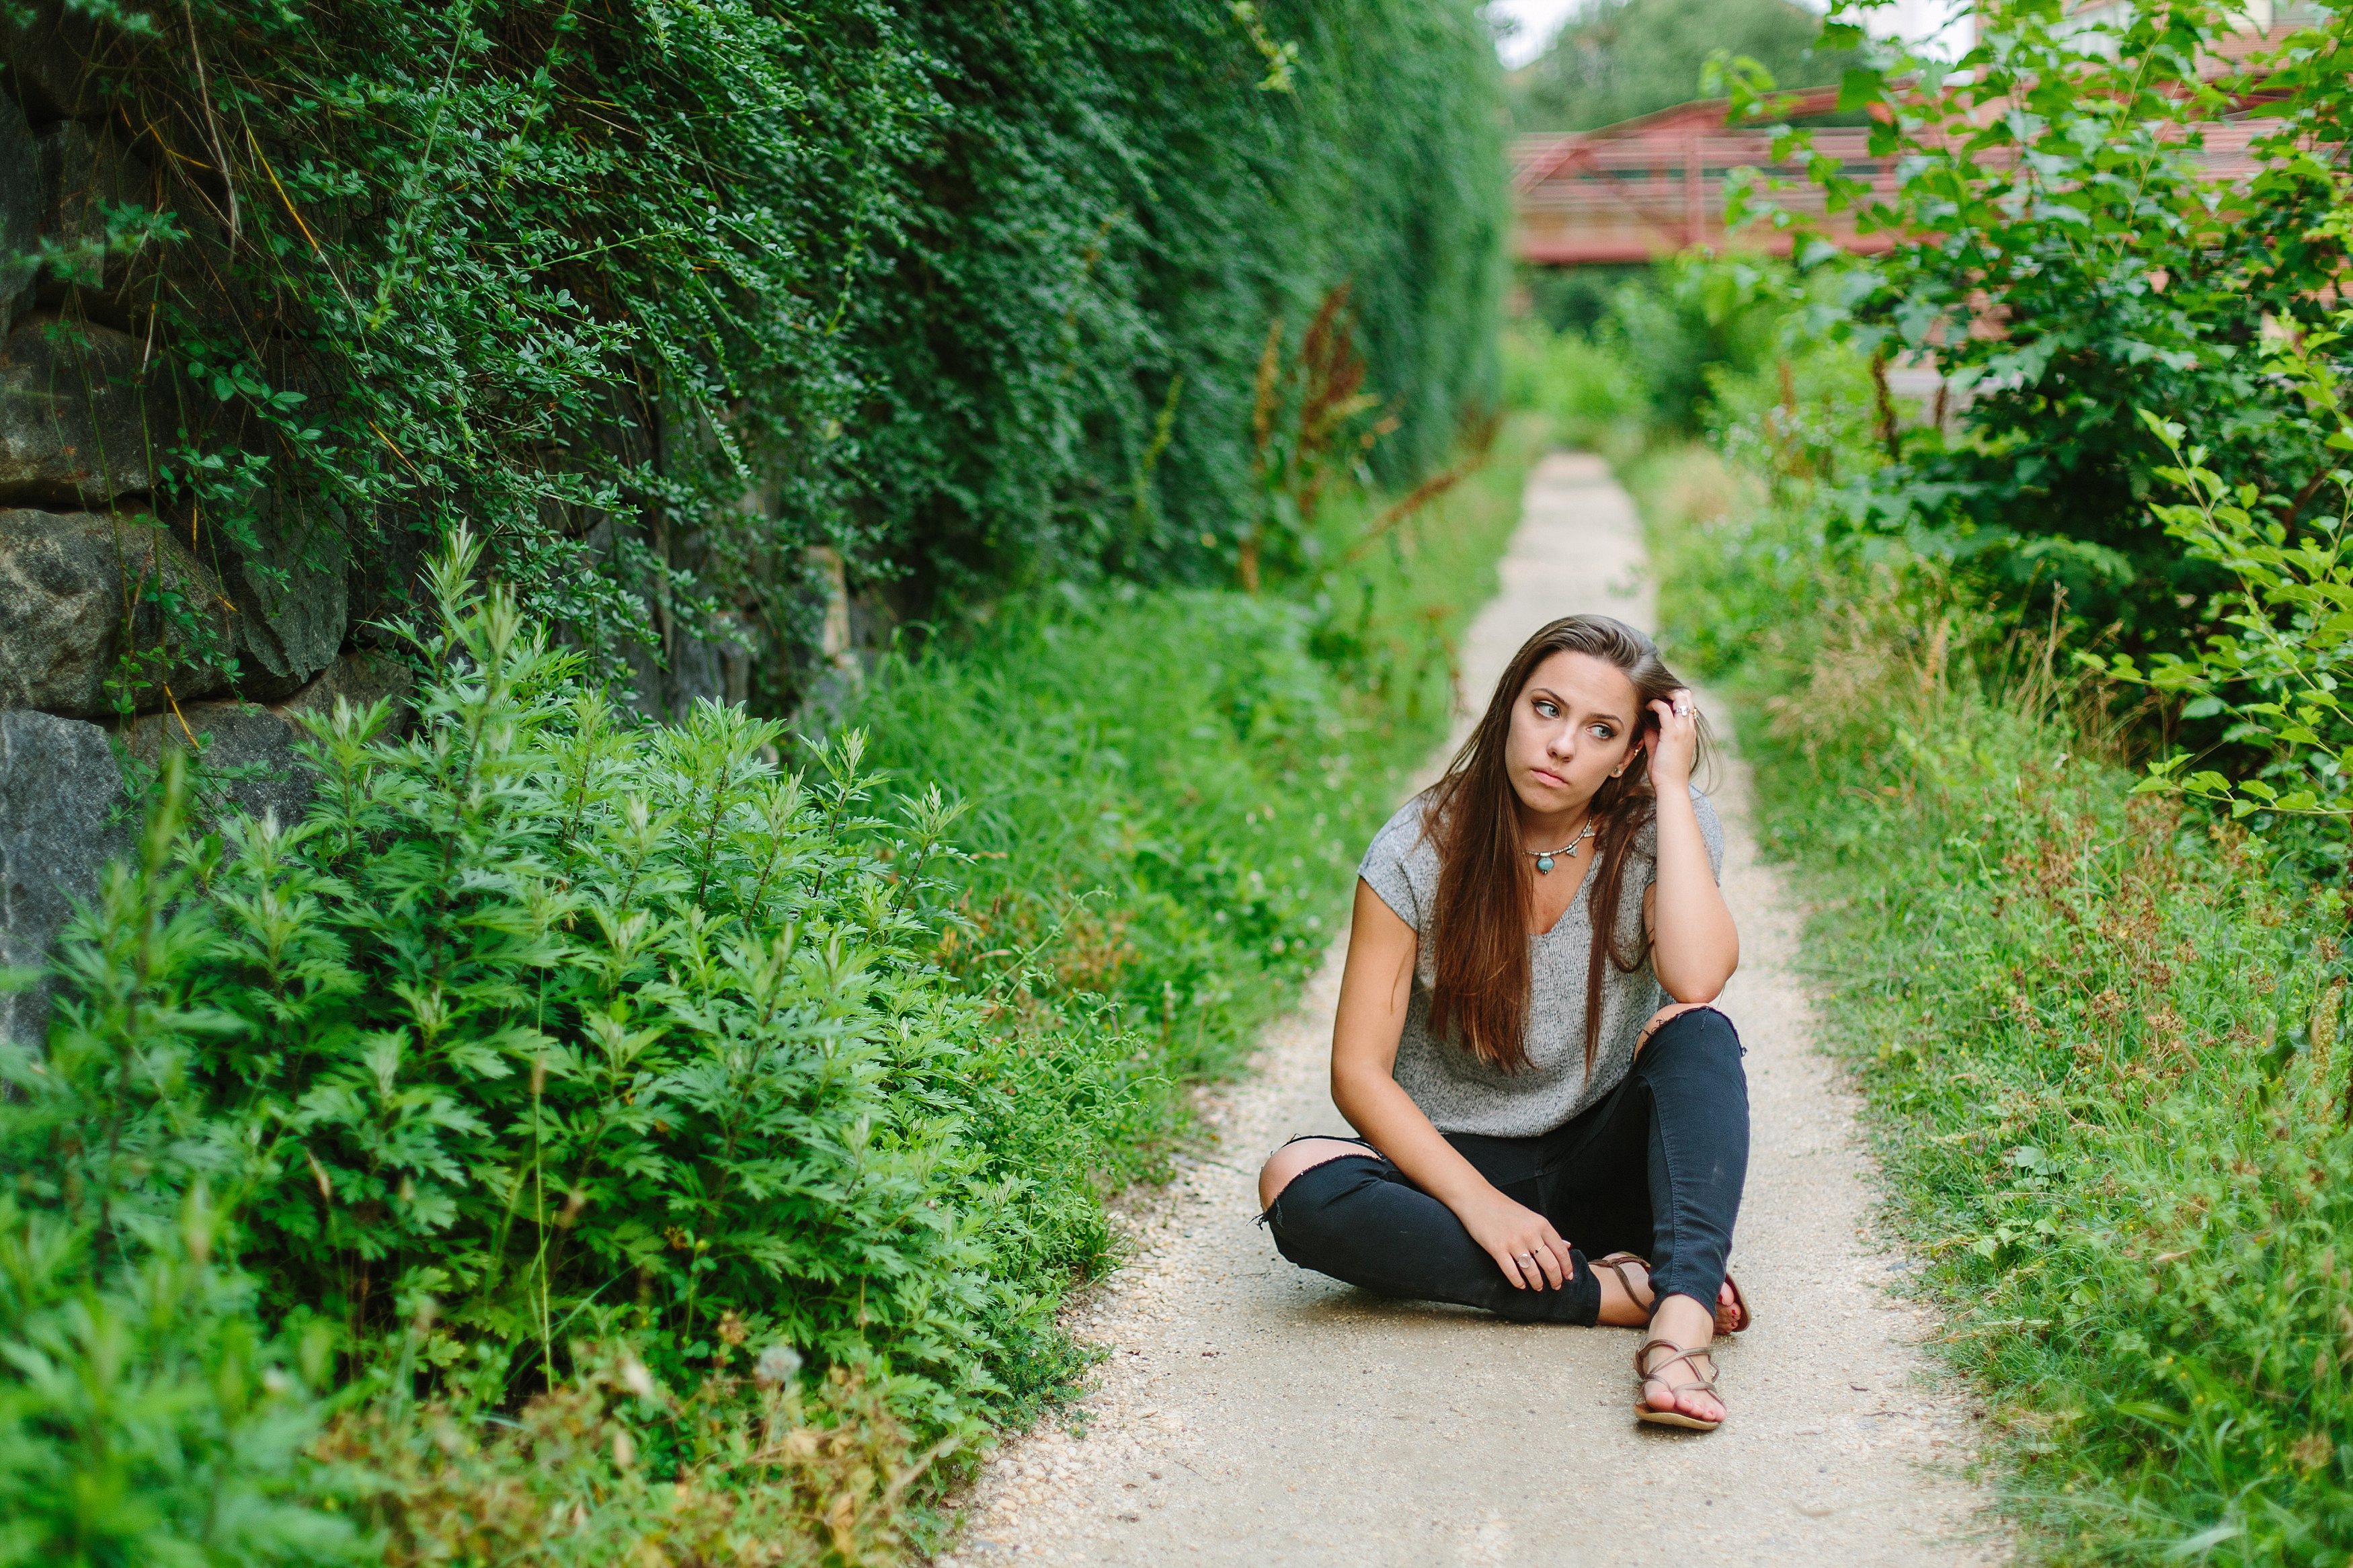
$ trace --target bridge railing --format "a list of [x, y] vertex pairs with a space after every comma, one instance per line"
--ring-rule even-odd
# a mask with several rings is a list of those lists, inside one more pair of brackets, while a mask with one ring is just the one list
[[[1735, 236], [1725, 226], [1724, 213], [1728, 176], [1744, 166], [1788, 183], [1772, 196], [1778, 205], [1815, 218], [1823, 236], [1856, 252], [1877, 252], [1893, 243], [1888, 233], [1858, 233], [1852, 213], [1826, 214], [1824, 193], [1808, 180], [1804, 161], [1775, 162], [1768, 131], [1724, 127], [1722, 105], [1698, 104], [1586, 133], [1520, 136], [1512, 149], [1517, 221], [1515, 249], [1524, 260], [1556, 264], [1643, 261], [1702, 245], [1788, 252], [1789, 235], [1755, 225]], [[1872, 155], [1867, 128], [1825, 128], [1813, 132], [1812, 156], [1836, 158], [1851, 178], [1867, 181], [1877, 199], [1892, 199], [1896, 188], [1894, 160]], [[2246, 150], [2253, 140], [2277, 128], [2276, 121], [2249, 119], [2211, 122], [2203, 128], [2202, 159], [2211, 175], [2226, 179], [2252, 175], [2256, 166]]]

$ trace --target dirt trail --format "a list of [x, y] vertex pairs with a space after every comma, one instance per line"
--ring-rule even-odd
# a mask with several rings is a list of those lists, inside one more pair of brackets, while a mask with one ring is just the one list
[[[949, 1565], [1060, 1564], [1564, 1565], [1628, 1563], [1977, 1564], [2002, 1557], [1980, 1494], [1953, 1477], [1971, 1438], [1966, 1405], [1934, 1383], [1916, 1342], [1931, 1325], [1883, 1289], [1902, 1261], [1873, 1248], [1852, 1103], [1810, 1045], [1812, 1013], [1793, 970], [1799, 916], [1777, 871], [1757, 863], [1745, 770], [1719, 763], [1714, 795], [1728, 832], [1725, 884], [1743, 932], [1743, 964], [1724, 1003], [1746, 1038], [1754, 1122], [1752, 1166], [1733, 1260], [1759, 1320], [1720, 1356], [1731, 1420], [1700, 1439], [1641, 1426], [1631, 1418], [1633, 1331], [1509, 1325], [1463, 1310], [1386, 1301], [1291, 1267], [1254, 1225], [1254, 1172], [1264, 1153], [1292, 1132], [1344, 1130], [1324, 1079], [1338, 949], [1293, 1016], [1270, 1031], [1253, 1075], [1212, 1109], [1220, 1143], [1134, 1221], [1135, 1258], [1082, 1309], [1073, 1327], [1110, 1349], [1077, 1439], [1058, 1425], [1012, 1442], [987, 1468]], [[1464, 689], [1479, 700], [1527, 632], [1555, 616], [1592, 609], [1650, 624], [1633, 505], [1596, 458], [1556, 456], [1537, 468], [1495, 598], [1463, 647]]]

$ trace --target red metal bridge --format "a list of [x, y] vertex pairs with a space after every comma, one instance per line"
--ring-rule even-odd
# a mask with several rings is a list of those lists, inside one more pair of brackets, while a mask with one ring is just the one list
[[[1726, 178], [1734, 169], [1748, 167], [1788, 179], [1797, 186], [1776, 198], [1793, 210], [1822, 216], [1822, 194], [1806, 183], [1804, 164], [1776, 165], [1768, 130], [1727, 127], [1725, 101], [1689, 103], [1589, 132], [1519, 136], [1512, 147], [1516, 215], [1516, 254], [1524, 260], [1557, 265], [1648, 261], [1698, 246], [1725, 247], [1727, 234], [1724, 215]], [[1893, 195], [1894, 167], [1870, 159], [1864, 128], [1832, 128], [1814, 132], [1816, 153], [1838, 158], [1851, 174], [1870, 177], [1875, 189]], [[1825, 230], [1828, 237], [1860, 249], [1884, 248], [1886, 236], [1855, 236], [1851, 217], [1840, 214]], [[1745, 247], [1789, 249], [1788, 237], [1763, 229], [1742, 239]], [[1791, 110], [1792, 115], [1822, 112], [1835, 100], [1832, 92], [1811, 94]]]
[[[1772, 198], [1785, 208], [1814, 218], [1822, 236], [1856, 252], [1883, 251], [1893, 242], [1887, 233], [1857, 234], [1852, 212], [1825, 215], [1823, 192], [1808, 181], [1803, 161], [1775, 163], [1769, 130], [1726, 126], [1725, 101], [1694, 102], [1587, 132], [1521, 136], [1512, 145], [1516, 216], [1515, 254], [1523, 260], [1556, 265], [1647, 261], [1698, 246], [1788, 253], [1791, 236], [1759, 224], [1732, 236], [1724, 216], [1727, 176], [1744, 167], [1788, 182]], [[1895, 191], [1894, 160], [1872, 156], [1867, 127], [1822, 127], [1812, 132], [1812, 155], [1836, 158], [1849, 176], [1868, 183], [1882, 198]], [[2216, 176], [2253, 172], [2244, 151], [2251, 139], [2276, 127], [2276, 121], [2234, 119], [2205, 125], [2203, 159]], [[1821, 115], [1835, 107], [1835, 89], [1791, 95], [1790, 119]]]

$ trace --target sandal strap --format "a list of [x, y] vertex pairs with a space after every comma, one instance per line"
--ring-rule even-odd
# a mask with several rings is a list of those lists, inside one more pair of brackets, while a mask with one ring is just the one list
[[1607, 1267], [1615, 1274], [1629, 1298], [1641, 1310], [1649, 1311], [1654, 1310], [1656, 1299], [1654, 1290], [1650, 1293], [1650, 1300], [1645, 1300], [1637, 1292], [1625, 1266], [1630, 1263], [1640, 1264], [1648, 1271], [1648, 1261], [1638, 1255], [1626, 1251], [1619, 1251], [1594, 1261], [1596, 1267]]
[[[1641, 1382], [1659, 1381], [1675, 1394], [1695, 1389], [1716, 1394], [1714, 1376], [1700, 1376], [1695, 1383], [1672, 1384], [1663, 1374], [1663, 1369], [1680, 1361], [1696, 1376], [1700, 1371], [1694, 1358], [1710, 1354], [1710, 1346], [1684, 1348], [1663, 1337], [1648, 1340], [1634, 1353], [1634, 1367]], [[1661, 1347], [1668, 1348], [1677, 1352], [1646, 1367], [1644, 1358], [1653, 1350]]]

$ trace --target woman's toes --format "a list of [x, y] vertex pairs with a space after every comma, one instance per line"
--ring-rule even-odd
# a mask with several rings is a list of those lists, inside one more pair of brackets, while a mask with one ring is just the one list
[[1727, 1411], [1722, 1401], [1704, 1389], [1691, 1387], [1678, 1388], [1672, 1385], [1692, 1375], [1710, 1379], [1715, 1375], [1712, 1357], [1698, 1357], [1695, 1367], [1689, 1363], [1676, 1362], [1676, 1370], [1690, 1366], [1690, 1373], [1672, 1377], [1655, 1376], [1643, 1383], [1641, 1400], [1648, 1408], [1663, 1413], [1672, 1412], [1694, 1420], [1712, 1423], [1725, 1420]]
[[1726, 1282], [1720, 1288], [1715, 1320], [1717, 1334], [1731, 1334], [1738, 1331], [1742, 1326], [1743, 1308], [1736, 1289], [1727, 1277]]

